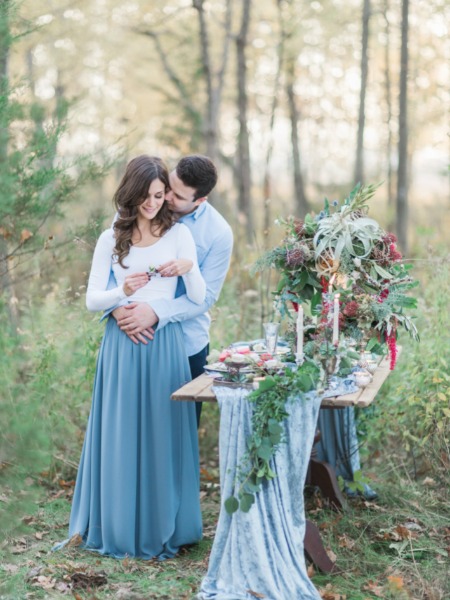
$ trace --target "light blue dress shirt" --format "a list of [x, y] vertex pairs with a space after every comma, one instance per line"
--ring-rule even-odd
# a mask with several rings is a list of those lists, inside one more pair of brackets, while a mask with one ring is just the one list
[[206, 297], [203, 304], [197, 305], [189, 301], [186, 295], [183, 280], [179, 278], [175, 299], [169, 300], [162, 299], [149, 302], [159, 319], [158, 328], [164, 327], [168, 322], [181, 322], [187, 352], [188, 356], [193, 356], [202, 350], [209, 342], [209, 329], [211, 320], [208, 310], [217, 301], [229, 267], [233, 245], [233, 234], [230, 226], [217, 210], [205, 200], [196, 210], [180, 218], [180, 222], [184, 223], [190, 230], [195, 241], [198, 261], [201, 273], [206, 283]]

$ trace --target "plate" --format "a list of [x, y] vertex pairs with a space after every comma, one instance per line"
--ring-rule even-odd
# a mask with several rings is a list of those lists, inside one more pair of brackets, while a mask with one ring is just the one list
[[[228, 369], [224, 362], [218, 362], [203, 366], [204, 370], [207, 374], [222, 373], [227, 373]], [[240, 373], [249, 373], [253, 371], [252, 366], [248, 365], [240, 368]]]
[[[252, 352], [254, 352], [257, 354], [264, 354], [267, 352], [266, 348], [265, 339], [256, 339], [258, 340], [246, 341], [241, 341], [230, 344], [229, 348], [249, 347]], [[281, 355], [290, 353], [290, 348], [287, 342], [282, 339], [278, 340], [276, 354]]]

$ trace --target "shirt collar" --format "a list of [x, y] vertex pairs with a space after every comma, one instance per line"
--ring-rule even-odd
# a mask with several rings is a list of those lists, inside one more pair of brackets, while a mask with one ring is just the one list
[[202, 203], [192, 212], [182, 216], [180, 220], [181, 222], [185, 221], [190, 218], [194, 220], [197, 220], [203, 213], [206, 210], [207, 206], [207, 201], [206, 201]]

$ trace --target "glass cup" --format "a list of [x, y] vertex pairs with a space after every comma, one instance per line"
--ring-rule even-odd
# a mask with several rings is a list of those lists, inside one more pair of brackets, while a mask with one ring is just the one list
[[269, 322], [263, 324], [265, 335], [266, 351], [274, 356], [276, 352], [278, 337], [278, 333], [280, 324], [273, 322]]

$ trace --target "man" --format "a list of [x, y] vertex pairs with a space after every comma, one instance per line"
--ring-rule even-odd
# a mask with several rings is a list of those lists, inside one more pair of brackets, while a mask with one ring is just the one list
[[[181, 322], [190, 365], [192, 378], [199, 376], [203, 371], [209, 351], [209, 329], [211, 320], [207, 311], [217, 301], [229, 267], [233, 244], [232, 230], [224, 218], [207, 201], [207, 197], [217, 183], [217, 171], [212, 161], [204, 155], [190, 155], [181, 159], [169, 177], [171, 189], [166, 195], [166, 201], [176, 217], [190, 229], [196, 243], [199, 267], [207, 286], [206, 299], [202, 305], [195, 305], [186, 298], [183, 280], [179, 277], [176, 298], [172, 300], [156, 300], [149, 305], [135, 303], [115, 309], [112, 313], [121, 329], [136, 343], [147, 343], [152, 340], [155, 326], [162, 327], [169, 322]], [[202, 404], [196, 402], [197, 424], [199, 424]]]

